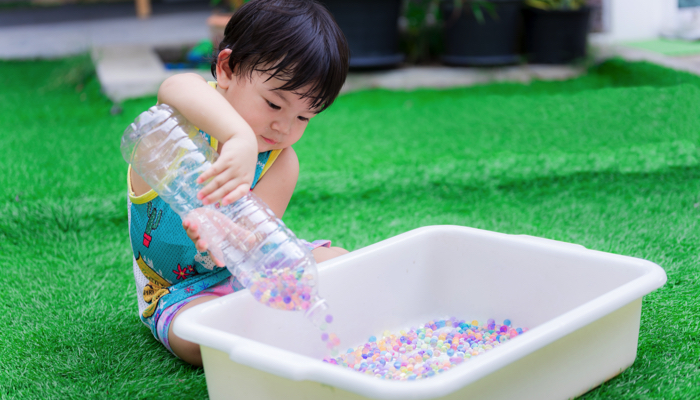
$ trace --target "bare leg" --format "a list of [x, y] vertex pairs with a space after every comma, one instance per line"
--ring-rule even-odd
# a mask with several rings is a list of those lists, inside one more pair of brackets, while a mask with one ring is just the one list
[[174, 353], [183, 360], [195, 366], [202, 366], [202, 359], [199, 345], [195, 343], [187, 341], [174, 334], [173, 327], [175, 320], [183, 311], [196, 305], [219, 298], [216, 296], [205, 296], [196, 299], [181, 308], [176, 314], [171, 322], [168, 333], [169, 343]]
[[332, 247], [328, 248], [324, 247], [320, 247], [313, 250], [312, 253], [314, 256], [316, 263], [320, 263], [327, 260], [349, 253], [347, 250], [339, 247]]

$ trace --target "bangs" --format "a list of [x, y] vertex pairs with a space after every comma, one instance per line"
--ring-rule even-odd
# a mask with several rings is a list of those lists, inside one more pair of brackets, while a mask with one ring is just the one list
[[[344, 36], [331, 16], [323, 6], [313, 1], [293, 0], [253, 0], [239, 9], [226, 26], [224, 38], [218, 50], [231, 49], [231, 55], [227, 61], [230, 68], [240, 76], [251, 78], [254, 71], [270, 74], [268, 79], [277, 78], [285, 83], [276, 89], [289, 91], [311, 100], [312, 108], [322, 111], [329, 107], [337, 97], [345, 81], [348, 69], [349, 50]], [[211, 66], [215, 77], [216, 63]]]

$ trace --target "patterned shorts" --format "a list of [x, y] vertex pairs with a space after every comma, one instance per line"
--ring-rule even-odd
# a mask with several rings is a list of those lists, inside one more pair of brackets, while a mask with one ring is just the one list
[[[168, 335], [170, 325], [174, 317], [180, 309], [195, 299], [207, 296], [214, 296], [221, 297], [235, 292], [244, 289], [235, 277], [231, 276], [217, 284], [194, 295], [171, 305], [164, 310], [156, 323], [157, 338], [171, 353], [175, 354], [170, 347]], [[302, 239], [302, 241], [310, 251], [320, 247], [330, 247], [331, 240], [317, 240], [311, 243]]]

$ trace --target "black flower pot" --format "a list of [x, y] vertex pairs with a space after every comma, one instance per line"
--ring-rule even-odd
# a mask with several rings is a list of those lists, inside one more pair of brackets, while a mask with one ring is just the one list
[[349, 63], [351, 68], [389, 67], [401, 63], [404, 59], [404, 55], [399, 52], [399, 37], [398, 22], [401, 4], [401, 0], [323, 0], [324, 4], [333, 15], [339, 26], [345, 35], [349, 45], [351, 55]]
[[590, 8], [585, 7], [578, 10], [542, 10], [534, 8], [524, 8], [524, 46], [527, 60], [532, 63], [541, 64], [566, 64], [585, 57], [587, 52], [587, 38], [590, 27]]
[[455, 9], [453, 0], [443, 0], [440, 4], [441, 13], [444, 21], [445, 51], [442, 60], [445, 64], [456, 65], [499, 65], [517, 63], [520, 58], [517, 51], [521, 17], [522, 0], [491, 0], [493, 13], [482, 6], [483, 20], [479, 20], [473, 11], [470, 3], [466, 2], [461, 10]]

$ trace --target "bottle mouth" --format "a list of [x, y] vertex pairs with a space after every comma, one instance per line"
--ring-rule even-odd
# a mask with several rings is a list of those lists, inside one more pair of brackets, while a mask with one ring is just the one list
[[305, 312], [305, 316], [310, 319], [314, 324], [319, 323], [322, 321], [314, 321], [318, 318], [319, 313], [328, 309], [328, 306], [325, 299], [317, 298], [318, 300]]

